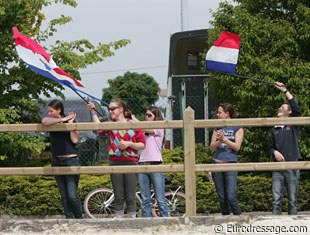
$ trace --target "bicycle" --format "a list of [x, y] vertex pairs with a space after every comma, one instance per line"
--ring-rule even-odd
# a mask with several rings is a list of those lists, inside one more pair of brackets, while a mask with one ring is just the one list
[[[84, 202], [84, 211], [88, 217], [93, 218], [100, 218], [113, 217], [114, 211], [114, 194], [112, 190], [107, 188], [101, 188], [95, 190], [91, 192], [85, 197]], [[165, 193], [169, 214], [169, 216], [173, 217], [178, 216], [185, 216], [185, 195], [182, 191], [183, 187], [179, 185], [175, 190], [169, 189], [171, 190]], [[152, 191], [151, 197], [152, 199], [152, 203], [151, 212], [154, 217], [159, 217], [159, 211], [155, 197], [155, 193]], [[141, 217], [141, 203], [142, 205], [141, 193], [139, 190], [136, 194], [137, 208], [139, 208], [137, 215], [139, 217]]]
[[[168, 212], [170, 217], [185, 217], [186, 209], [185, 211], [186, 196], [183, 189], [183, 186], [178, 186], [173, 188], [175, 188], [175, 190], [171, 189], [174, 187], [169, 187], [169, 192], [165, 191], [165, 195], [168, 208]], [[154, 192], [152, 195], [152, 206], [151, 210], [154, 217], [159, 217], [160, 215], [159, 209], [157, 205], [157, 201], [156, 200]]]

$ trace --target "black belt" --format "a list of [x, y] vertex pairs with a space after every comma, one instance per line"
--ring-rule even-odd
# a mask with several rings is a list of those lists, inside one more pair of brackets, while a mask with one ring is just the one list
[[152, 161], [150, 162], [139, 162], [139, 165], [159, 165], [163, 163], [160, 161]]

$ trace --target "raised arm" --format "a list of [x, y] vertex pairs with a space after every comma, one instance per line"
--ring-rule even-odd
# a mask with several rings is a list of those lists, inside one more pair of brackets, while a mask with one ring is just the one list
[[95, 110], [95, 105], [92, 103], [88, 103], [87, 106], [91, 113], [93, 123], [94, 122], [100, 123], [99, 117], [98, 116]]
[[291, 100], [293, 98], [292, 94], [291, 94], [283, 83], [279, 82], [275, 82], [274, 85], [275, 87], [285, 94], [288, 100]]
[[288, 90], [284, 84], [279, 82], [275, 82], [275, 87], [277, 88], [286, 95], [286, 97], [291, 108], [292, 113], [289, 115], [292, 117], [296, 117], [301, 116], [301, 111], [296, 100], [293, 96]]

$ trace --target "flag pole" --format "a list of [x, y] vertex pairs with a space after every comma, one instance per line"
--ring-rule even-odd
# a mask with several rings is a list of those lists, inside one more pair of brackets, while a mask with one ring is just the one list
[[90, 103], [83, 97], [73, 88], [70, 86], [68, 87], [77, 94], [86, 104]]
[[76, 88], [74, 88], [74, 90], [82, 93], [100, 102], [107, 106], [109, 106], [109, 103], [106, 102], [100, 99], [95, 97], [96, 96], [93, 96], [90, 94]]
[[230, 75], [235, 76], [243, 79], [247, 79], [252, 80], [258, 82], [264, 83], [268, 85], [274, 85], [274, 82], [271, 82], [255, 78], [253, 78], [245, 76], [234, 74], [227, 74]]
[[252, 80], [258, 82], [264, 83], [268, 85], [274, 85], [274, 82], [271, 82], [255, 78], [245, 76], [236, 74], [228, 73], [221, 72], [219, 71], [214, 70], [212, 71], [216, 72], [226, 75], [234, 76], [239, 78]]
[[[73, 88], [70, 86], [67, 86], [72, 89], [70, 90], [72, 90], [87, 104], [89, 104], [89, 101], [87, 100], [82, 96]], [[94, 107], [94, 111], [96, 112], [98, 116], [104, 117], [105, 116], [101, 113]]]

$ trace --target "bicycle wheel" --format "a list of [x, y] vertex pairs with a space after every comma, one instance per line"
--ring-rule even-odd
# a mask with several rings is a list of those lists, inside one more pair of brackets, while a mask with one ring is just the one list
[[104, 188], [100, 189], [98, 189], [91, 192], [87, 195], [84, 201], [84, 211], [87, 215], [88, 217], [93, 218], [104, 218], [112, 216], [113, 213], [114, 215], [114, 195], [112, 190]]
[[170, 217], [184, 217], [186, 212], [185, 206], [186, 202], [186, 197], [184, 193], [178, 192], [175, 194], [172, 192], [166, 192], [165, 196], [166, 198]]

